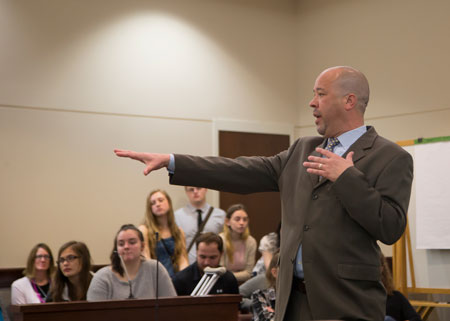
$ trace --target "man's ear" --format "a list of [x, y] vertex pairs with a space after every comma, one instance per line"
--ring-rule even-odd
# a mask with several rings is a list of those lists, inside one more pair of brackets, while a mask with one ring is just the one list
[[345, 109], [348, 111], [355, 108], [357, 103], [357, 96], [353, 93], [349, 93], [349, 94], [345, 96]]

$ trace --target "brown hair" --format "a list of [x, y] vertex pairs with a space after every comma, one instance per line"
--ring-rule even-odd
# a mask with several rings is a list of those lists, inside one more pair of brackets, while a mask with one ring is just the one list
[[[225, 224], [223, 229], [225, 241], [225, 248], [226, 254], [230, 263], [233, 263], [233, 259], [234, 249], [231, 238], [231, 228], [229, 227]], [[229, 207], [226, 213], [226, 219], [230, 220], [232, 216], [236, 211], [241, 210], [245, 212], [248, 216], [247, 210], [243, 204], [234, 204]], [[241, 235], [241, 240], [246, 240], [250, 234], [249, 228], [247, 224], [247, 227], [243, 233]]]
[[55, 269], [55, 264], [53, 255], [51, 250], [47, 244], [43, 243], [37, 243], [31, 250], [28, 257], [26, 267], [23, 273], [25, 276], [31, 279], [34, 279], [36, 271], [35, 270], [35, 263], [37, 252], [40, 248], [44, 249], [48, 254], [50, 257], [49, 269], [47, 271], [47, 276], [49, 280], [50, 280], [52, 276]]
[[273, 276], [272, 271], [273, 268], [277, 268], [279, 267], [278, 263], [279, 259], [279, 251], [276, 251], [273, 255], [265, 274], [267, 280], [270, 286], [271, 287], [275, 287], [276, 283], [276, 278]]
[[118, 232], [116, 234], [114, 241], [113, 249], [110, 256], [112, 270], [118, 273], [122, 276], [124, 276], [124, 269], [121, 263], [120, 256], [118, 255], [117, 244], [117, 239], [120, 232], [128, 230], [132, 230], [136, 232], [141, 243], [145, 242], [144, 241], [144, 238], [142, 232], [132, 224], [124, 224], [126, 225], [122, 225]]
[[179, 259], [184, 256], [187, 256], [181, 232], [175, 221], [173, 209], [172, 202], [170, 197], [166, 191], [160, 189], [156, 189], [151, 192], [148, 196], [146, 202], [146, 212], [144, 224], [148, 229], [148, 245], [151, 257], [156, 259], [156, 236], [155, 232], [160, 232], [159, 228], [158, 223], [152, 211], [151, 198], [155, 193], [159, 192], [163, 194], [166, 198], [169, 204], [169, 210], [167, 213], [167, 220], [169, 229], [173, 238], [175, 242], [175, 248], [172, 260], [173, 267], [175, 272], [179, 272]]
[[89, 250], [84, 242], [70, 241], [61, 246], [58, 253], [58, 261], [62, 252], [68, 248], [71, 248], [79, 257], [81, 268], [79, 275], [79, 283], [78, 285], [81, 290], [81, 294], [78, 294], [74, 286], [64, 274], [62, 273], [60, 264], [58, 264], [51, 287], [52, 298], [54, 302], [60, 302], [64, 301], [62, 296], [65, 287], [68, 286], [68, 296], [71, 301], [86, 300], [86, 294], [90, 283], [92, 279], [91, 271], [91, 258]]
[[209, 232], [201, 234], [200, 235], [196, 240], [196, 248], [198, 251], [199, 244], [202, 243], [208, 244], [215, 243], [217, 244], [218, 249], [220, 253], [223, 253], [223, 242], [222, 238], [218, 235], [212, 232]]
[[392, 276], [391, 273], [390, 268], [384, 255], [381, 252], [380, 256], [381, 270], [381, 280], [385, 288], [388, 295], [392, 295], [395, 289]]

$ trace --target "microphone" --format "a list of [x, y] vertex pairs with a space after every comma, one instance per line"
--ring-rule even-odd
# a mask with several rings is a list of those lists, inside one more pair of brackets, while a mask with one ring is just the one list
[[134, 299], [134, 297], [132, 293], [132, 284], [130, 279], [129, 276], [128, 272], [123, 259], [121, 255], [120, 255], [118, 251], [114, 251], [114, 253], [118, 255], [120, 259], [121, 264], [125, 272], [125, 274], [127, 278], [129, 286], [129, 295], [128, 299]]
[[[158, 291], [159, 293], [159, 261], [157, 253], [156, 254], [156, 290], [155, 309], [155, 315], [154, 320], [157, 321], [159, 312], [158, 310], [159, 308], [158, 299], [159, 295]], [[156, 231], [155, 234], [155, 248], [157, 248], [157, 244], [159, 237], [159, 232]]]

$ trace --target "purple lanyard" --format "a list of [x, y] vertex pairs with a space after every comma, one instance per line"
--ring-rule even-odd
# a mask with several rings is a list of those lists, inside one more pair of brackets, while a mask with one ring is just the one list
[[30, 279], [30, 281], [35, 292], [38, 298], [41, 303], [46, 303], [45, 298], [42, 297], [41, 293], [37, 287], [37, 286], [34, 281]]

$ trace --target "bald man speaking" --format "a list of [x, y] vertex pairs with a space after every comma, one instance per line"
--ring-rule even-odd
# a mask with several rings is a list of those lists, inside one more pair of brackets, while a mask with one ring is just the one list
[[307, 320], [384, 320], [386, 293], [380, 279], [380, 251], [377, 240], [389, 245], [395, 243], [404, 232], [413, 176], [413, 164], [411, 156], [396, 144], [378, 135], [374, 128], [364, 124], [364, 115], [369, 99], [369, 84], [363, 73], [351, 67], [341, 66], [325, 69], [316, 79], [310, 104], [319, 136], [298, 138], [289, 149], [271, 157], [240, 157], [233, 159], [218, 157], [200, 157], [185, 155], [141, 153], [131, 151], [115, 150], [117, 156], [135, 159], [145, 163], [144, 175], [166, 166], [171, 174], [170, 184], [204, 187], [233, 193], [247, 193], [279, 191], [282, 203], [282, 220], [279, 276], [277, 282], [276, 321]]

